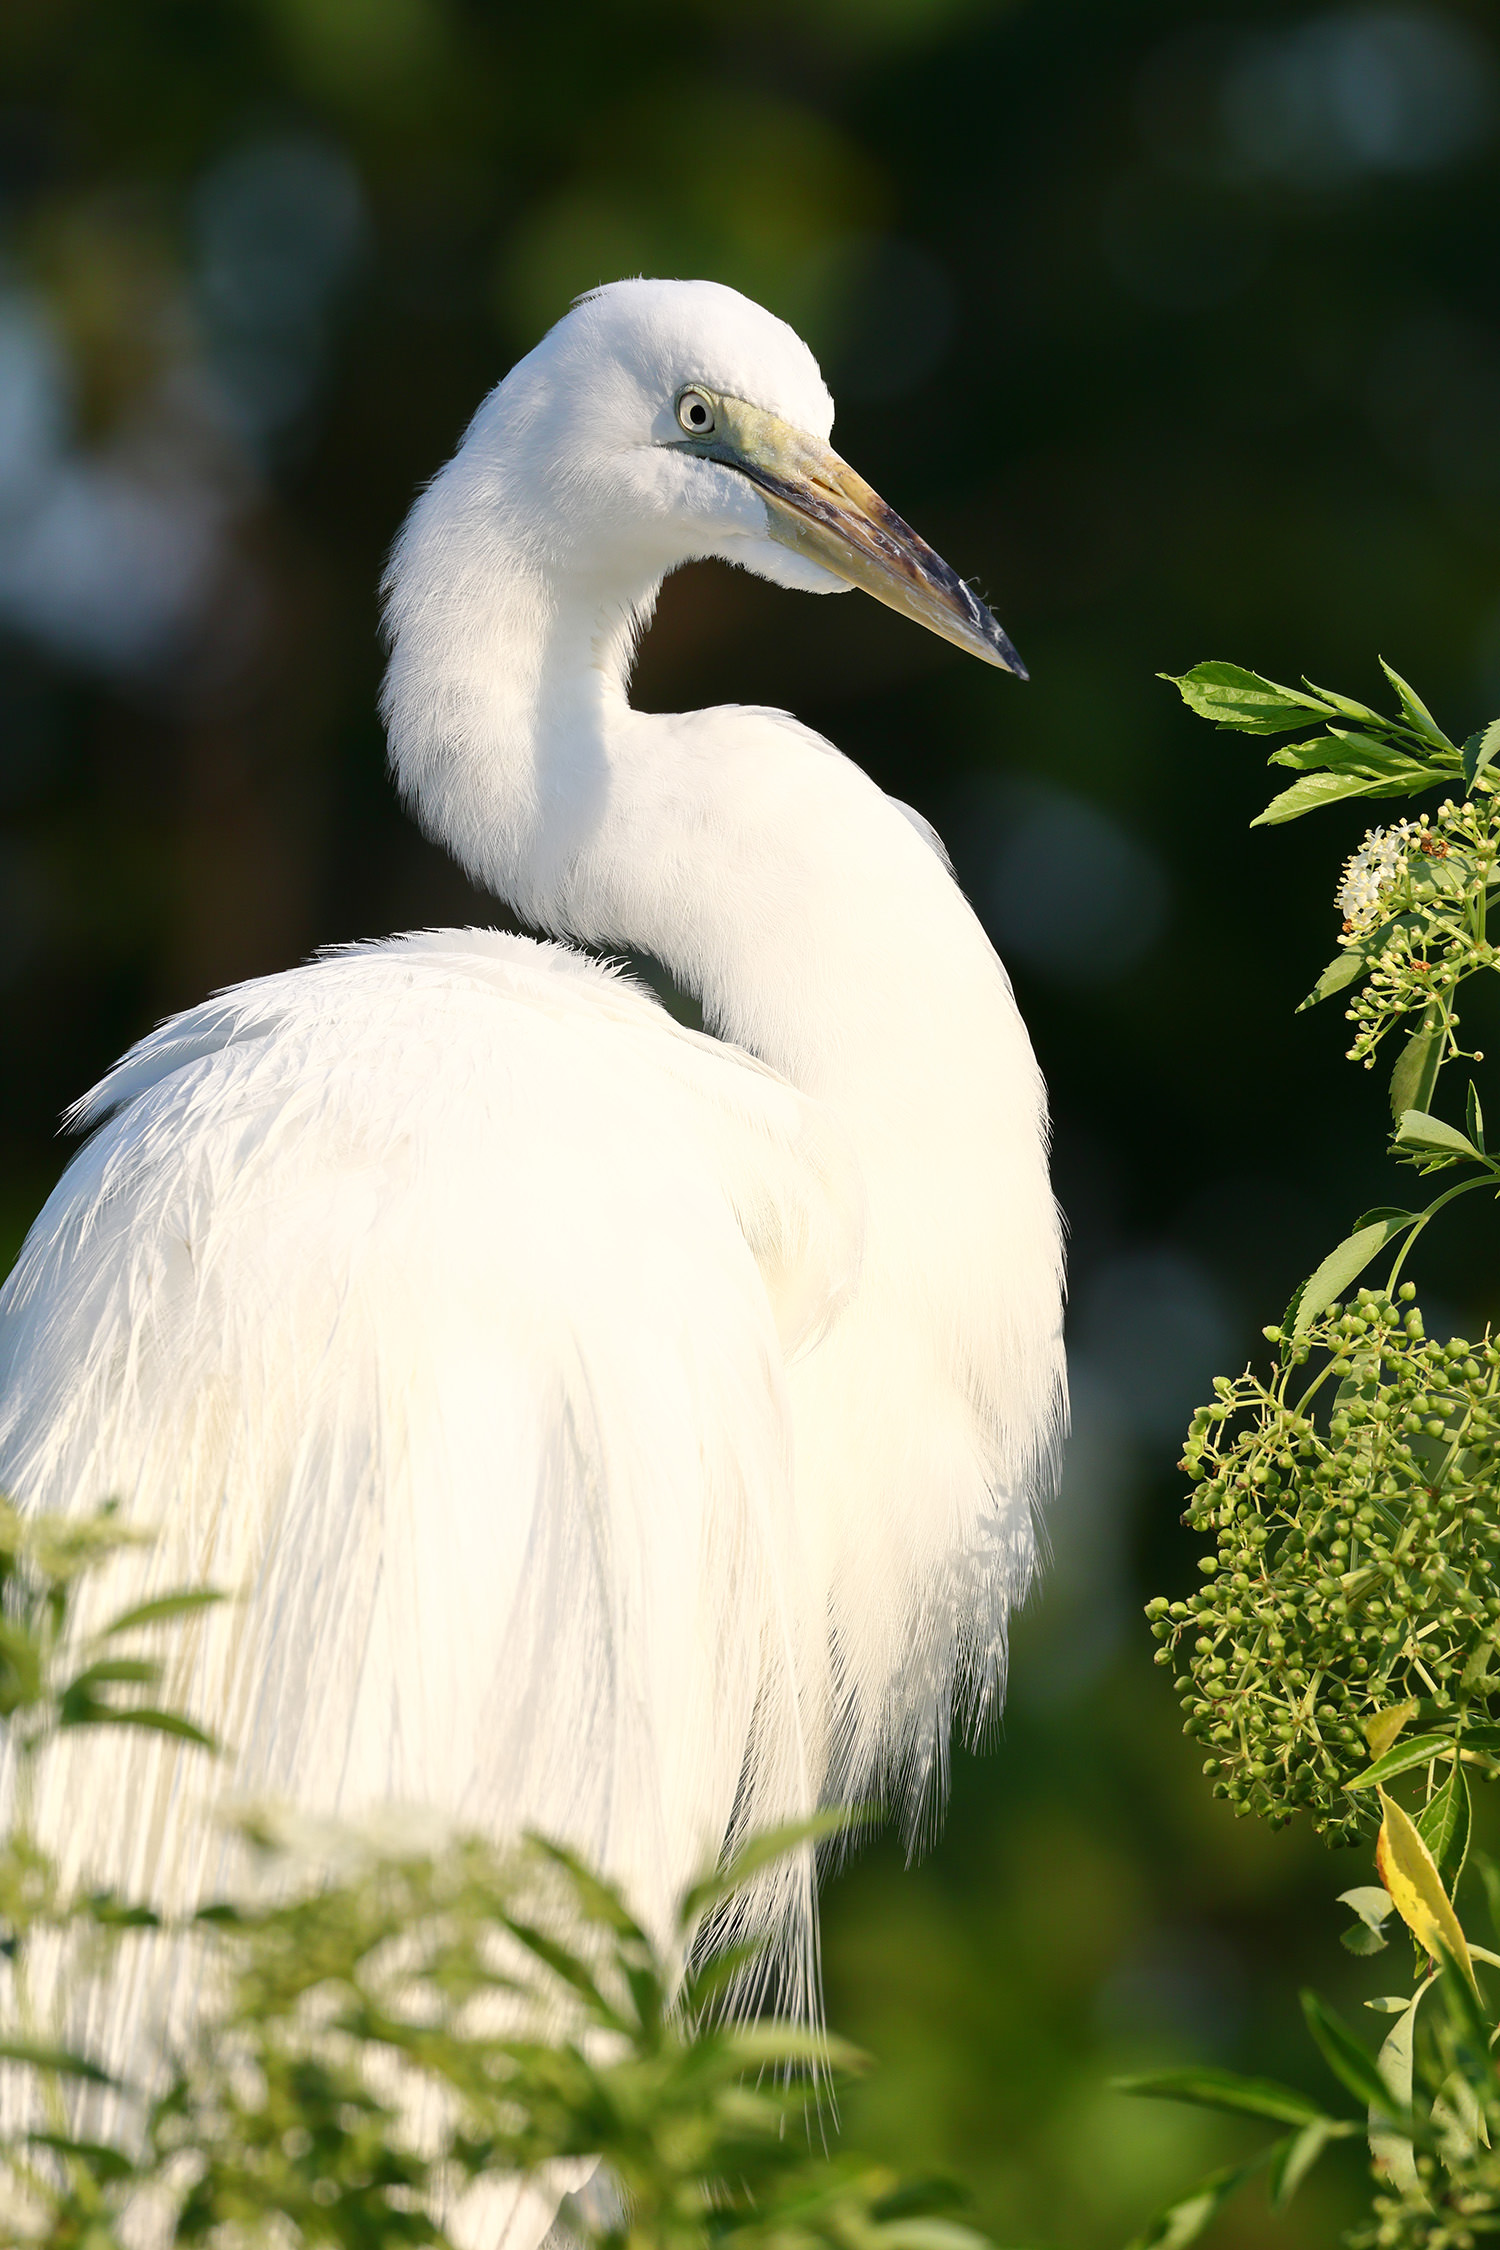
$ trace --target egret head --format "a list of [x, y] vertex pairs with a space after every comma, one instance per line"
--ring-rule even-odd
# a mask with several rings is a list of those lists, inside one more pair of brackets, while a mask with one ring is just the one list
[[811, 352], [790, 327], [732, 289], [707, 281], [631, 280], [603, 287], [582, 299], [511, 373], [476, 415], [461, 456], [501, 497], [510, 526], [554, 568], [605, 579], [659, 577], [682, 562], [714, 555], [798, 590], [828, 592], [856, 585], [984, 661], [1026, 677], [1016, 651], [983, 603], [829, 446], [833, 403]]

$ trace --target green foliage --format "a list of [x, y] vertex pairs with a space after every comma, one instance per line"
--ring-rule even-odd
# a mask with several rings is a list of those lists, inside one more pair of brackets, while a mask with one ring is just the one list
[[[1390, 1087], [1393, 1157], [1423, 1175], [1455, 1175], [1424, 1208], [1369, 1211], [1299, 1289], [1281, 1325], [1266, 1328], [1276, 1365], [1216, 1382], [1214, 1402], [1194, 1414], [1181, 1466], [1196, 1486], [1186, 1521], [1215, 1540], [1199, 1565], [1207, 1584], [1189, 1600], [1148, 1605], [1161, 1663], [1182, 1666], [1176, 1685], [1216, 1794], [1280, 1827], [1299, 1809], [1334, 1843], [1375, 1829], [1378, 1880], [1342, 1894], [1355, 1919], [1342, 1941], [1357, 1956], [1385, 1953], [1393, 1919], [1412, 1935], [1419, 1970], [1414, 1992], [1370, 2001], [1397, 2019], [1375, 2057], [1314, 1993], [1303, 1994], [1307, 2027], [1333, 2079], [1364, 2108], [1374, 2176], [1369, 2218], [1345, 2237], [1349, 2250], [1464, 2250], [1500, 2232], [1500, 2090], [1492, 2050], [1500, 2028], [1475, 1964], [1500, 1966], [1500, 1956], [1470, 1939], [1458, 1915], [1458, 1885], [1472, 1862], [1497, 1913], [1500, 1872], [1472, 1850], [1470, 1779], [1500, 1772], [1500, 1584], [1500, 1341], [1430, 1340], [1402, 1266], [1429, 1223], [1466, 1192], [1500, 1190], [1476, 1085], [1468, 1084], [1462, 1127], [1434, 1110], [1441, 1068], [1462, 1055], [1454, 996], [1465, 979], [1500, 966], [1485, 927], [1500, 846], [1499, 721], [1457, 748], [1406, 682], [1385, 666], [1401, 710], [1393, 721], [1322, 689], [1288, 690], [1232, 665], [1198, 666], [1175, 683], [1191, 707], [1225, 726], [1259, 734], [1291, 731], [1312, 703], [1355, 723], [1271, 755], [1304, 775], [1259, 817], [1279, 822], [1345, 795], [1397, 796], [1459, 778], [1467, 797], [1366, 836], [1338, 888], [1346, 941], [1304, 1005], [1350, 990], [1351, 1058], [1369, 1067], [1388, 1031], [1407, 1026]], [[1223, 2073], [1179, 2072], [1134, 2082], [1128, 2090], [1297, 2122], [1302, 2096]], [[1326, 2146], [1356, 2129], [1349, 2119], [1317, 2111], [1265, 2153], [1282, 2203]], [[1144, 2242], [1195, 2241], [1235, 2184], [1219, 2179], [1179, 2202]], [[1399, 1244], [1385, 1285], [1349, 1291], [1378, 1256]], [[1389, 1792], [1419, 1787], [1413, 1812]]]
[[1432, 1743], [1427, 1760], [1461, 1747], [1480, 1757], [1500, 1744], [1489, 1657], [1500, 1637], [1500, 1535], [1491, 1498], [1500, 1438], [1500, 1345], [1427, 1340], [1417, 1308], [1365, 1289], [1347, 1309], [1335, 1303], [1300, 1333], [1277, 1330], [1278, 1363], [1267, 1379], [1254, 1372], [1218, 1382], [1215, 1402], [1194, 1415], [1182, 1465], [1197, 1485], [1188, 1521], [1216, 1538], [1203, 1589], [1185, 1601], [1152, 1604], [1161, 1664], [1178, 1660], [1188, 1734], [1203, 1742], [1216, 1795], [1279, 1823], [1302, 1809], [1334, 1840], [1349, 1841], [1379, 1818], [1378, 1802], [1349, 1788], [1370, 1762], [1365, 1730], [1383, 1710], [1406, 1703]]
[[1263, 735], [1284, 733], [1308, 725], [1310, 718], [1323, 722], [1324, 731], [1270, 753], [1269, 763], [1293, 769], [1301, 777], [1272, 800], [1253, 825], [1280, 824], [1340, 799], [1403, 797], [1464, 774], [1464, 755], [1448, 740], [1409, 685], [1382, 660], [1382, 667], [1397, 694], [1401, 717], [1388, 719], [1362, 703], [1304, 681], [1303, 689], [1290, 689], [1223, 661], [1201, 663], [1180, 677], [1161, 675], [1177, 686], [1189, 708], [1223, 728]]
[[[361, 1834], [263, 1813], [241, 1824], [268, 1877], [253, 1899], [211, 1902], [168, 1925], [151, 1908], [103, 1895], [68, 1896], [26, 1823], [34, 1764], [60, 1729], [80, 1725], [149, 1725], [203, 1747], [209, 1738], [182, 1715], [133, 1700], [159, 1683], [158, 1661], [100, 1654], [141, 1629], [184, 1622], [215, 1595], [185, 1591], [123, 1613], [81, 1645], [69, 1624], [76, 1581], [127, 1542], [108, 1510], [79, 1525], [24, 1518], [0, 1501], [5, 1719], [18, 1760], [17, 1825], [0, 1852], [0, 1914], [9, 1966], [0, 2058], [32, 2076], [37, 2124], [0, 2143], [0, 2246], [18, 2250], [123, 2250], [142, 2196], [178, 2244], [338, 2244], [349, 2250], [448, 2245], [444, 2219], [479, 2183], [607, 2178], [609, 2190], [569, 2201], [572, 2231], [605, 2250], [741, 2244], [748, 2250], [982, 2250], [981, 2239], [950, 2216], [955, 2194], [939, 2183], [903, 2183], [884, 2165], [822, 2153], [821, 2115], [837, 2079], [862, 2065], [855, 2052], [801, 2024], [770, 2018], [737, 2025], [721, 2012], [725, 1991], [756, 1949], [699, 1939], [758, 1868], [847, 1824], [831, 1815], [749, 1841], [731, 1863], [688, 1889], [673, 1929], [648, 1933], [617, 1889], [562, 1848], [536, 1838], [508, 1851], [471, 1837]], [[192, 1983], [206, 1998], [185, 2043], [142, 2096], [139, 2127], [110, 2143], [66, 2131], [65, 2090], [114, 2084], [94, 2059], [31, 2033], [20, 1964], [43, 1932], [125, 1944], [163, 1930], [194, 1953]]]

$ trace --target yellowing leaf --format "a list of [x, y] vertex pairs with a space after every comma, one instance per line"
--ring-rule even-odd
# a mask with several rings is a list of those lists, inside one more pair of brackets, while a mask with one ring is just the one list
[[1372, 1760], [1383, 1755], [1418, 1711], [1418, 1702], [1412, 1700], [1376, 1713], [1365, 1724], [1364, 1731]]
[[1408, 1814], [1381, 1789], [1383, 1820], [1375, 1851], [1378, 1873], [1396, 1908], [1420, 1944], [1437, 1960], [1445, 1952], [1459, 1963], [1472, 1985], [1476, 1981], [1467, 1942], [1429, 1851]]

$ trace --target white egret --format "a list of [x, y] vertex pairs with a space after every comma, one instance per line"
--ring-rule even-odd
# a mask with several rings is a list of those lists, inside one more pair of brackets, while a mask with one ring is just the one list
[[[632, 652], [666, 572], [711, 555], [811, 592], [857, 585], [1001, 669], [1021, 666], [989, 611], [828, 447], [833, 406], [810, 351], [784, 323], [719, 284], [632, 280], [586, 297], [494, 391], [401, 532], [389, 574], [386, 716], [394, 776], [426, 828], [551, 943], [470, 928], [357, 945], [224, 993], [145, 1037], [75, 1111], [94, 1130], [39, 1218], [4, 1294], [0, 1331], [0, 1482], [30, 1508], [83, 1510], [116, 1493], [130, 1522], [158, 1530], [127, 1592], [209, 1580], [244, 1597], [193, 1626], [171, 1692], [232, 1744], [232, 1786], [329, 1813], [418, 1800], [499, 1835], [531, 1826], [571, 1840], [663, 1921], [681, 1885], [742, 1830], [878, 1791], [915, 1808], [940, 1788], [951, 1719], [975, 1725], [1000, 1691], [1008, 1610], [1027, 1585], [1062, 1422], [1061, 1265], [1040, 1077], [1004, 971], [926, 824], [795, 719], [765, 708], [648, 716], [626, 700]], [[50, 1756], [40, 1818], [68, 1870], [179, 1902], [222, 1875], [203, 1766], [161, 1738], [78, 1735]], [[760, 1898], [803, 2005], [813, 2005], [814, 1902], [804, 1870]], [[647, 991], [588, 949], [639, 948], [700, 999], [710, 1036], [683, 1029]], [[82, 2031], [117, 2057], [150, 2011], [125, 1977]]]

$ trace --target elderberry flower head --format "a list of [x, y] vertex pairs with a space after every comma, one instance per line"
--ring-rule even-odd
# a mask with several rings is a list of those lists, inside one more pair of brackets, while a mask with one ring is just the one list
[[1360, 935], [1373, 928], [1381, 916], [1381, 901], [1402, 869], [1408, 850], [1419, 832], [1415, 823], [1403, 820], [1386, 828], [1368, 829], [1359, 848], [1347, 859], [1335, 902], [1349, 934]]

